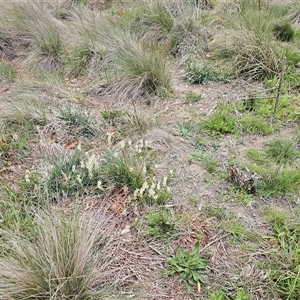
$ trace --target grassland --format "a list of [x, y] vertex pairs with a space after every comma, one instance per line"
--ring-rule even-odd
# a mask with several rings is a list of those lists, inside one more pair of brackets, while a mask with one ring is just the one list
[[300, 295], [300, 130], [300, 1], [254, 0], [215, 0], [199, 1], [145, 0], [133, 1], [111, 0], [81, 0], [27, 1], [1, 1], [0, 7], [0, 300], [47, 299], [103, 300], [108, 299], [230, 300], [265, 299], [299, 300]]

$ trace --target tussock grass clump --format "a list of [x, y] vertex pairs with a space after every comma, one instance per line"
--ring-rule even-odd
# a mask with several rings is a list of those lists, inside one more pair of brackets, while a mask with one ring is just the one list
[[228, 29], [219, 36], [215, 51], [225, 58], [232, 57], [234, 68], [238, 74], [240, 74], [247, 78], [258, 80], [273, 77], [281, 71], [281, 58], [283, 51], [280, 46], [273, 43], [273, 26], [275, 19], [271, 13], [254, 9], [243, 9], [239, 14], [230, 14], [228, 17]]
[[[23, 233], [29, 236], [32, 232], [33, 225], [34, 223], [34, 219], [30, 211], [30, 208], [26, 200], [20, 202], [17, 192], [3, 182], [0, 182], [0, 192], [1, 196], [0, 205], [0, 230], [9, 230], [18, 233], [24, 232]], [[3, 244], [2, 237], [0, 237], [1, 242], [0, 253], [3, 249]], [[0, 154], [1, 152], [1, 136], [0, 138]]]
[[294, 35], [294, 31], [290, 23], [286, 21], [281, 24], [276, 24], [273, 29], [273, 33], [276, 39], [280, 41], [287, 42], [289, 42], [293, 40]]
[[79, 44], [69, 45], [65, 50], [62, 56], [62, 61], [64, 64], [64, 70], [67, 75], [73, 77], [77, 77], [81, 75], [85, 75], [89, 74], [92, 66], [91, 63], [93, 61], [97, 63], [97, 70], [101, 70], [101, 62], [102, 58], [101, 54], [94, 53], [93, 49], [88, 43], [80, 42]]
[[[257, 42], [252, 37], [253, 43], [245, 45], [239, 54], [237, 54], [235, 61], [234, 66], [238, 73], [243, 75], [247, 78], [252, 79], [259, 79], [270, 78], [276, 75], [281, 71], [281, 67], [280, 58], [277, 53], [275, 48], [271, 46], [271, 44]], [[251, 41], [251, 35], [243, 41], [249, 43], [249, 37]], [[240, 46], [242, 46], [242, 39], [239, 41], [241, 42]]]
[[210, 34], [207, 29], [203, 24], [201, 16], [199, 16], [200, 6], [195, 8], [195, 1], [178, 1], [158, 0], [154, 1], [144, 1], [137, 3], [125, 18], [129, 25], [131, 32], [144, 37], [149, 40], [158, 42], [162, 51], [166, 53], [170, 53], [175, 56], [182, 56], [191, 53], [203, 54], [203, 52], [207, 50], [207, 39]]
[[145, 216], [146, 220], [146, 224], [145, 233], [151, 235], [154, 239], [169, 240], [173, 239], [178, 237], [179, 234], [176, 227], [176, 223], [177, 219], [176, 218], [169, 209], [163, 209], [159, 211], [149, 211]]
[[241, 123], [243, 133], [260, 134], [265, 135], [270, 134], [275, 131], [271, 123], [267, 120], [261, 116], [258, 116], [249, 114], [242, 117], [240, 121]]
[[271, 141], [270, 141], [266, 147], [266, 153], [270, 158], [274, 159], [276, 163], [280, 164], [285, 163], [292, 163], [295, 158], [299, 157], [299, 153], [298, 152], [295, 148], [293, 144], [293, 141], [286, 139], [282, 138], [278, 138]]
[[79, 300], [96, 299], [101, 299], [101, 286], [97, 285], [101, 277], [96, 268], [101, 255], [101, 246], [103, 242], [101, 229], [101, 226], [96, 227], [86, 222], [85, 218], [74, 217], [68, 218], [62, 215], [53, 213], [48, 216], [37, 217], [35, 226], [36, 236], [35, 242], [25, 237], [5, 232], [8, 237], [6, 246], [9, 250], [9, 257], [1, 258], [0, 263], [1, 272], [0, 277], [0, 294], [2, 299], [10, 298], [11, 299], [75, 299]]
[[283, 169], [282, 167], [278, 167], [273, 170], [266, 171], [263, 176], [263, 181], [259, 188], [259, 193], [265, 195], [281, 195], [288, 192], [295, 192], [299, 191], [300, 181], [300, 169]]
[[202, 94], [197, 94], [192, 91], [188, 91], [186, 94], [185, 99], [185, 103], [188, 104], [194, 104], [200, 101], [202, 97]]
[[40, 66], [45, 70], [51, 70], [58, 69], [60, 66], [59, 56], [62, 49], [61, 29], [64, 27], [62, 23], [54, 18], [44, 4], [41, 2], [23, 1], [25, 2], [5, 2], [0, 5], [0, 17], [3, 21], [1, 28], [9, 32], [16, 32], [21, 40], [25, 41], [29, 44], [31, 52], [28, 58], [27, 62], [34, 66]]
[[[97, 71], [101, 69], [102, 60], [104, 55], [105, 49], [109, 48], [108, 46], [109, 42], [108, 42], [111, 30], [116, 27], [116, 17], [108, 14], [102, 14], [98, 11], [93, 11], [85, 6], [73, 6], [69, 12], [70, 14], [70, 20], [65, 35], [64, 46], [61, 59], [64, 65], [64, 71], [68, 76], [75, 77], [82, 75], [99, 75]], [[97, 72], [92, 72], [94, 68]]]
[[200, 63], [196, 61], [193, 61], [188, 64], [186, 71], [186, 75], [185, 77], [188, 82], [192, 84], [204, 84], [209, 81], [215, 81], [213, 82], [222, 81], [228, 81], [229, 77], [228, 75], [223, 72], [218, 70], [218, 72], [216, 67], [212, 65]]
[[282, 299], [298, 299], [300, 292], [300, 270], [299, 266], [300, 262], [300, 250], [299, 246], [300, 232], [300, 228], [299, 224], [295, 225], [291, 225], [283, 223], [279, 223], [275, 222], [273, 225], [274, 234], [279, 244], [279, 248], [273, 256], [272, 261], [269, 265], [269, 269], [271, 269], [269, 277], [276, 283], [275, 288], [278, 293]]
[[145, 179], [146, 165], [141, 164], [142, 162], [138, 155], [124, 153], [126, 151], [122, 151], [121, 155], [108, 152], [105, 157], [103, 164], [102, 163], [101, 177], [106, 181], [107, 185], [112, 185], [121, 188], [127, 186], [132, 192], [136, 189], [141, 188]]
[[[27, 182], [26, 186], [30, 187], [29, 181], [36, 185], [36, 189], [38, 191], [38, 195], [44, 202], [46, 197], [46, 199], [58, 201], [62, 195], [69, 196], [80, 195], [87, 191], [86, 188], [88, 187], [92, 190], [96, 188], [99, 179], [100, 165], [100, 158], [93, 155], [87, 157], [83, 157], [78, 149], [77, 149], [69, 153], [66, 151], [54, 151], [53, 156], [48, 158], [49, 162], [39, 168], [38, 173], [32, 173], [32, 177]], [[37, 178], [35, 177], [40, 177], [37, 182], [35, 182]]]
[[172, 90], [171, 83], [171, 75], [168, 68], [166, 57], [153, 45], [143, 47], [143, 43], [137, 37], [123, 31], [116, 41], [116, 46], [114, 50], [108, 54], [107, 58], [110, 62], [114, 61], [114, 72], [110, 76], [110, 83], [108, 89], [111, 92], [121, 99], [134, 98], [147, 94], [159, 94], [165, 92], [169, 92]]
[[[74, 76], [82, 75], [85, 72], [90, 75], [103, 76], [103, 71], [105, 79], [108, 83], [107, 91], [119, 99], [133, 98], [152, 93], [157, 94], [162, 92], [171, 90], [171, 77], [168, 69], [167, 58], [160, 50], [160, 46], [157, 42], [148, 40], [147, 35], [147, 30], [138, 33], [130, 28], [130, 24], [131, 20], [127, 20], [125, 16], [113, 16], [106, 13], [93, 12], [84, 7], [74, 11], [72, 15], [72, 20], [70, 24], [70, 35], [68, 43], [70, 47], [64, 51], [63, 60], [66, 65], [66, 72]], [[72, 44], [76, 41], [76, 47]], [[80, 42], [77, 40], [80, 36]]]
[[172, 31], [175, 23], [175, 17], [172, 12], [168, 6], [168, 4], [163, 1], [156, 1], [142, 1], [138, 4], [135, 7], [131, 13], [134, 18], [132, 21], [133, 30], [140, 32], [146, 33], [148, 38], [162, 39], [163, 38]]
[[93, 118], [90, 113], [89, 111], [79, 109], [74, 106], [71, 106], [70, 104], [59, 108], [59, 114], [58, 118], [64, 121], [66, 124], [69, 132], [76, 135], [86, 137], [92, 137], [94, 136], [96, 131], [93, 125]]
[[238, 128], [237, 126], [237, 122], [236, 117], [232, 113], [227, 110], [221, 107], [211, 116], [212, 117], [208, 120], [203, 121], [201, 125], [203, 129], [208, 131], [210, 134], [214, 136], [219, 135], [232, 133], [236, 133]]
[[47, 120], [54, 117], [52, 116], [51, 107], [58, 105], [58, 95], [65, 97], [69, 97], [69, 93], [62, 84], [62, 77], [60, 72], [37, 72], [33, 78], [19, 82], [9, 94], [0, 94], [0, 108], [2, 113], [1, 117], [5, 120], [20, 124], [24, 124], [28, 122], [34, 122], [35, 124], [44, 125]]

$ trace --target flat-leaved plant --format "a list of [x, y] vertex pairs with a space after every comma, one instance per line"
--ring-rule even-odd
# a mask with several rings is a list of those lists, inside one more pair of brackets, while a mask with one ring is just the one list
[[199, 250], [200, 244], [198, 240], [193, 246], [190, 252], [184, 249], [180, 249], [176, 251], [173, 257], [168, 260], [168, 263], [171, 267], [170, 275], [179, 274], [181, 281], [185, 283], [187, 287], [189, 294], [195, 285], [197, 285], [199, 291], [201, 285], [205, 285], [205, 281], [203, 275], [207, 273], [207, 269], [206, 268], [209, 263], [209, 261], [201, 257], [199, 253], [198, 254]]

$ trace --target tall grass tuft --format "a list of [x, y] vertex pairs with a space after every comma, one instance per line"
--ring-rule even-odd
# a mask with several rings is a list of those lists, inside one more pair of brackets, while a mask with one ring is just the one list
[[237, 74], [252, 79], [257, 79], [272, 78], [282, 70], [281, 62], [284, 50], [280, 45], [273, 42], [273, 30], [276, 19], [271, 13], [250, 8], [244, 8], [240, 14], [230, 14], [228, 17], [228, 23], [229, 29], [221, 34], [223, 35], [219, 37], [218, 45], [216, 45], [216, 51], [220, 51], [225, 58], [231, 57]]
[[138, 39], [138, 37], [125, 31], [120, 34], [115, 40], [116, 46], [108, 55], [107, 57], [110, 62], [114, 62], [113, 67], [114, 72], [110, 75], [110, 81], [109, 90], [121, 99], [132, 98], [138, 97], [147, 94], [158, 94], [161, 92], [171, 92], [172, 88], [171, 83], [171, 74], [169, 71], [166, 57], [156, 48], [155, 44], [150, 44], [144, 43]]
[[5, 2], [0, 5], [0, 17], [2, 21], [2, 25], [0, 27], [5, 29], [10, 32], [18, 32], [18, 35], [21, 40], [26, 40], [27, 45], [29, 45], [32, 54], [28, 58], [27, 62], [34, 66], [40, 66], [45, 70], [51, 70], [58, 69], [60, 66], [59, 58], [62, 47], [61, 29], [64, 27], [63, 23], [53, 17], [43, 2], [24, 1], [20, 2], [11, 1], [13, 2]]
[[129, 16], [132, 20], [128, 20], [131, 24], [133, 32], [138, 32], [144, 34], [146, 34], [148, 38], [162, 39], [166, 37], [172, 30], [174, 26], [175, 22], [175, 17], [170, 9], [167, 4], [162, 1], [142, 1], [136, 5], [134, 9], [131, 12]]
[[69, 299], [80, 300], [101, 299], [101, 289], [97, 284], [100, 277], [96, 269], [98, 259], [101, 254], [101, 228], [93, 226], [82, 218], [77, 217], [67, 217], [59, 214], [55, 216], [53, 213], [48, 216], [44, 215], [38, 218], [36, 225], [36, 240], [32, 241], [25, 237], [21, 237], [14, 234], [4, 233], [8, 235], [7, 243], [6, 245], [9, 249], [9, 257], [5, 257], [0, 260], [0, 298], [5, 300], [8, 296], [10, 299]]
[[[64, 64], [64, 71], [69, 76], [76, 77], [84, 74], [91, 73], [91, 69], [93, 68], [93, 62], [97, 64], [96, 69], [101, 69], [101, 62], [104, 48], [100, 40], [99, 40], [101, 36], [106, 35], [106, 24], [110, 23], [110, 20], [107, 15], [102, 14], [98, 11], [93, 11], [86, 6], [74, 6], [70, 12], [70, 19], [67, 30], [64, 35], [65, 36], [63, 53], [62, 54], [62, 60]], [[110, 18], [114, 19], [115, 17], [111, 15]], [[99, 74], [92, 74], [93, 76]]]

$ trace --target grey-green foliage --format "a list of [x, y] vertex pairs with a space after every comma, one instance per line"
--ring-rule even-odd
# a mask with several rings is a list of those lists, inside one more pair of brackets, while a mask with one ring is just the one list
[[101, 228], [88, 223], [84, 218], [65, 216], [53, 212], [48, 216], [44, 214], [36, 217], [35, 228], [36, 235], [34, 239], [30, 238], [10, 232], [2, 232], [1, 234], [7, 237], [5, 244], [8, 250], [9, 256], [0, 258], [0, 296], [2, 300], [8, 296], [12, 299], [66, 299], [83, 300], [100, 299], [101, 291], [102, 287], [98, 285], [101, 276], [97, 271], [97, 265], [100, 259], [101, 247], [103, 240], [101, 237]]

